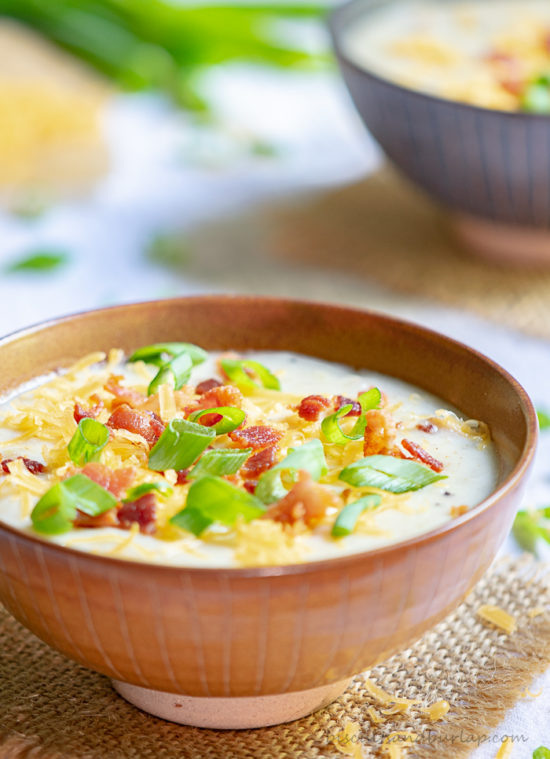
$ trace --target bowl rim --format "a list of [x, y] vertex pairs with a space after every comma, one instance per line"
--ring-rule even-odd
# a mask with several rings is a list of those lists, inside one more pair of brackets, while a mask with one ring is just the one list
[[57, 555], [71, 556], [80, 560], [130, 570], [164, 572], [172, 574], [190, 573], [194, 576], [238, 578], [267, 577], [307, 574], [331, 570], [338, 566], [381, 559], [393, 552], [422, 545], [443, 537], [478, 517], [497, 504], [504, 495], [514, 489], [528, 473], [536, 451], [538, 435], [538, 423], [535, 408], [525, 389], [508, 371], [487, 356], [462, 342], [420, 324], [373, 310], [347, 306], [330, 302], [269, 296], [214, 294], [206, 294], [139, 301], [77, 312], [42, 321], [10, 333], [0, 339], [0, 347], [25, 337], [74, 320], [100, 314], [112, 314], [114, 319], [118, 313], [145, 307], [160, 308], [180, 303], [209, 302], [213, 304], [237, 302], [259, 306], [263, 304], [314, 307], [366, 316], [382, 321], [395, 328], [441, 340], [475, 357], [501, 376], [516, 392], [519, 405], [525, 416], [527, 429], [525, 443], [516, 464], [501, 484], [484, 499], [465, 514], [449, 520], [432, 530], [373, 550], [366, 550], [308, 562], [249, 567], [203, 567], [163, 564], [92, 553], [60, 545], [32, 533], [0, 521], [0, 531], [19, 539], [25, 540]]
[[[550, 125], [550, 114], [544, 114], [521, 111], [511, 111], [495, 108], [490, 108], [432, 94], [427, 92], [402, 85], [357, 63], [346, 51], [343, 39], [347, 16], [350, 11], [361, 6], [366, 6], [364, 15], [368, 14], [369, 6], [380, 2], [380, 0], [346, 0], [341, 4], [335, 7], [327, 14], [326, 20], [332, 44], [337, 57], [353, 70], [393, 89], [409, 94], [418, 100], [463, 108], [475, 113], [499, 115], [506, 118], [515, 120], [524, 119], [546, 122]], [[403, 0], [390, 0], [384, 4], [399, 4]]]

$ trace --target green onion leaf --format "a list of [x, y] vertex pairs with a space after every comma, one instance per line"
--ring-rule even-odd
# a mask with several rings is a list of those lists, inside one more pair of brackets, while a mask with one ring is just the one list
[[[231, 381], [242, 389], [251, 389], [261, 387], [269, 389], [280, 390], [280, 383], [277, 377], [270, 372], [267, 368], [257, 361], [245, 359], [236, 360], [232, 359], [221, 359], [221, 366], [226, 375]], [[244, 370], [249, 369], [254, 373], [261, 384], [259, 384]]]
[[341, 537], [349, 535], [354, 531], [358, 518], [364, 511], [373, 509], [379, 506], [382, 498], [378, 495], [367, 495], [344, 507], [338, 516], [332, 528], [331, 533], [333, 537]]
[[518, 512], [515, 518], [512, 529], [512, 534], [519, 545], [522, 549], [531, 553], [536, 554], [537, 540], [542, 539], [550, 543], [550, 525], [547, 521], [550, 517], [550, 508], [546, 508], [532, 511], [527, 511], [523, 510]]
[[152, 363], [156, 365], [162, 365], [166, 360], [165, 356], [175, 357], [185, 352], [190, 356], [193, 365], [197, 365], [203, 362], [208, 356], [207, 352], [195, 345], [190, 343], [158, 343], [143, 347], [137, 350], [129, 357], [128, 362], [142, 361], [146, 363]]
[[537, 413], [536, 411], [540, 430], [543, 431], [550, 428], [550, 414], [544, 410], [538, 408]]
[[193, 366], [192, 357], [186, 352], [182, 352], [161, 366], [159, 370], [149, 385], [148, 390], [148, 395], [152, 395], [157, 392], [160, 386], [164, 384], [172, 384], [175, 390], [179, 390], [189, 380]]
[[215, 430], [183, 419], [173, 419], [168, 425], [149, 453], [149, 468], [155, 471], [163, 471], [169, 469], [181, 470], [186, 468], [192, 464], [216, 436]]
[[550, 114], [550, 83], [547, 77], [542, 76], [528, 85], [523, 94], [520, 102], [522, 110], [532, 113], [545, 114]]
[[35, 529], [39, 532], [45, 534], [60, 534], [70, 530], [76, 517], [77, 509], [90, 516], [97, 516], [116, 506], [117, 499], [108, 491], [83, 474], [77, 474], [55, 485], [42, 496], [35, 506], [31, 514], [31, 520]]
[[348, 414], [353, 408], [352, 404], [348, 404], [343, 406], [336, 412], [326, 417], [322, 421], [321, 426], [322, 432], [327, 441], [339, 445], [346, 445], [349, 441], [358, 440], [363, 438], [366, 426], [366, 418], [363, 414], [358, 420], [349, 434], [345, 433], [340, 426], [340, 419]]
[[217, 435], [226, 434], [234, 430], [242, 424], [246, 415], [242, 409], [234, 407], [215, 407], [199, 410], [194, 412], [188, 417], [189, 421], [196, 422], [202, 417], [209, 414], [214, 414], [221, 415], [222, 419], [215, 424], [209, 426], [209, 428], [215, 431]]
[[145, 483], [135, 486], [127, 490], [126, 497], [123, 501], [124, 503], [136, 501], [142, 496], [152, 492], [156, 492], [165, 496], [169, 496], [173, 494], [173, 489], [166, 481], [158, 481], [160, 482]]
[[218, 448], [206, 451], [188, 475], [188, 479], [198, 479], [207, 475], [219, 476], [235, 474], [245, 462], [248, 457], [252, 452], [252, 448], [242, 449]]
[[374, 387], [369, 390], [359, 395], [358, 400], [362, 408], [363, 413], [369, 410], [375, 409], [379, 407], [381, 400], [381, 393], [379, 389]]
[[550, 750], [542, 745], [533, 751], [532, 759], [550, 759]]
[[247, 521], [260, 517], [265, 511], [265, 507], [256, 497], [245, 491], [218, 477], [207, 475], [195, 481], [190, 487], [187, 498], [186, 507], [170, 519], [171, 523], [198, 536], [210, 525], [217, 521], [231, 527], [239, 517]]
[[67, 264], [70, 259], [69, 255], [65, 251], [49, 250], [38, 250], [28, 254], [10, 263], [5, 269], [7, 272], [14, 273], [20, 272], [39, 273], [48, 273], [61, 268]]
[[341, 471], [339, 479], [355, 487], [372, 487], [394, 493], [401, 493], [417, 490], [446, 477], [438, 474], [429, 468], [414, 461], [401, 459], [386, 455], [372, 455], [354, 462]]
[[77, 466], [82, 466], [89, 462], [98, 460], [109, 439], [109, 430], [105, 425], [92, 418], [82, 418], [78, 424], [77, 429], [68, 445], [68, 452], [71, 459]]
[[327, 473], [327, 468], [323, 446], [320, 440], [314, 439], [294, 449], [280, 462], [260, 476], [255, 491], [255, 496], [265, 504], [273, 503], [286, 495], [288, 491], [283, 484], [281, 476], [284, 471], [288, 471], [295, 480], [298, 470], [306, 470], [316, 482]]

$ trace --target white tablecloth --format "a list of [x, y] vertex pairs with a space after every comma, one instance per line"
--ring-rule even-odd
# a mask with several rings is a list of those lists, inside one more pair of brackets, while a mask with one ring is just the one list
[[[200, 279], [163, 268], [147, 259], [143, 252], [153, 235], [177, 227], [184, 230], [293, 191], [301, 193], [357, 178], [373, 170], [380, 162], [379, 152], [364, 132], [336, 76], [275, 74], [235, 67], [212, 75], [209, 84], [225, 126], [225, 132], [195, 130], [186, 119], [153, 97], [120, 97], [107, 114], [105, 127], [111, 149], [112, 169], [109, 175], [88, 197], [54, 207], [34, 222], [0, 215], [0, 267], [32, 248], [66, 248], [71, 254], [70, 264], [62, 270], [48, 274], [5, 274], [0, 277], [0, 333], [4, 334], [46, 318], [110, 304], [218, 290], [255, 291], [348, 303], [383, 310], [438, 329], [479, 349], [507, 368], [525, 386], [537, 405], [550, 408], [550, 346], [544, 342], [499, 327], [463, 313], [411, 298], [400, 297], [345, 275], [274, 261], [269, 263], [269, 276], [248, 277], [246, 264], [228, 283], [203, 275]], [[504, 735], [524, 736], [527, 741], [518, 743], [513, 756], [528, 757], [537, 745], [550, 745], [550, 674], [532, 685], [533, 692], [543, 688], [541, 698], [519, 702], [500, 726], [474, 754], [475, 759], [493, 758]], [[536, 505], [550, 504], [550, 433], [542, 443], [527, 500]], [[277, 146], [278, 158], [252, 158], [235, 135], [249, 134], [264, 139]], [[517, 551], [511, 539], [503, 550]]]

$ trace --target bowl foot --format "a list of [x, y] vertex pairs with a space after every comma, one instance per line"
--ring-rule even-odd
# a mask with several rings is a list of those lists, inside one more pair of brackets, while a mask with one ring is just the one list
[[487, 260], [497, 263], [520, 265], [539, 265], [550, 266], [550, 230], [510, 225], [494, 222], [465, 214], [453, 214], [450, 219], [452, 228], [456, 236], [470, 251]]
[[342, 694], [351, 681], [347, 679], [338, 682], [304, 691], [299, 691], [276, 695], [267, 695], [255, 697], [192, 697], [153, 690], [115, 680], [112, 681], [114, 689], [125, 699], [135, 706], [146, 712], [169, 721], [192, 726], [216, 729], [240, 729], [264, 727], [292, 721], [303, 717], [328, 705]]

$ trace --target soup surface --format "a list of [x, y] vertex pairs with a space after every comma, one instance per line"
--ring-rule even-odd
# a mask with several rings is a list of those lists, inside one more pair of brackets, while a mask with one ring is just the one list
[[367, 14], [347, 30], [344, 42], [347, 53], [357, 64], [381, 76], [404, 86], [442, 97], [494, 109], [550, 113], [550, 4], [544, 0], [481, 0], [477, 2], [437, 2], [433, 0], [403, 0]]
[[69, 369], [22, 388], [0, 406], [0, 517], [5, 523], [75, 549], [142, 561], [187, 566], [253, 566], [304, 562], [375, 549], [429, 531], [462, 514], [489, 495], [498, 480], [497, 462], [488, 427], [480, 421], [465, 420], [436, 398], [394, 378], [290, 353], [272, 352], [209, 354], [190, 344], [172, 343], [145, 347], [126, 359], [120, 350], [88, 356]]

